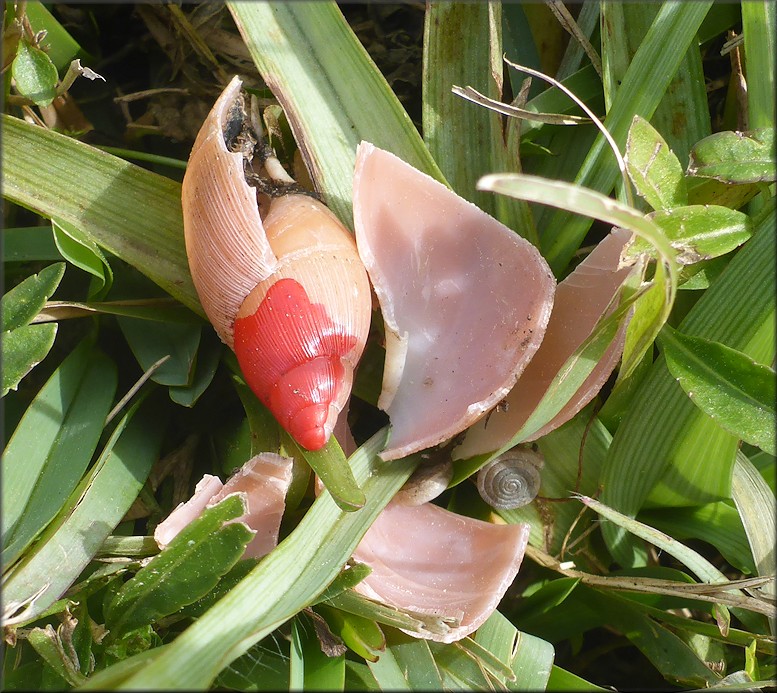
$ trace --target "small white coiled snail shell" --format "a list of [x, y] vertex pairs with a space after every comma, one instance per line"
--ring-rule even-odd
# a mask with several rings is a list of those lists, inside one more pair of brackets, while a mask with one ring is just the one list
[[[266, 149], [249, 116], [240, 80], [236, 76], [218, 99], [197, 136], [183, 182], [182, 198], [185, 238], [191, 274], [203, 308], [223, 342], [233, 348], [247, 383], [294, 439], [306, 449], [317, 450], [327, 442], [351, 390], [353, 371], [363, 351], [370, 323], [371, 305], [369, 281], [350, 233], [322, 203], [297, 188]], [[268, 177], [275, 180], [275, 187], [261, 183]], [[265, 158], [252, 161], [255, 150]], [[260, 216], [258, 193], [263, 204]]]
[[541, 453], [530, 448], [513, 448], [492, 460], [479, 470], [476, 481], [478, 490], [482, 498], [493, 508], [504, 510], [513, 509], [527, 505], [532, 502], [539, 492], [541, 482], [540, 471], [544, 465], [544, 459]]

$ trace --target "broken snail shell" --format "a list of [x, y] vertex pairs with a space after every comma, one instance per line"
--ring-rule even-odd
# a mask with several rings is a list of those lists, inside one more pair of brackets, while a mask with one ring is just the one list
[[326, 443], [349, 396], [356, 365], [364, 348], [371, 315], [370, 284], [351, 235], [333, 213], [314, 197], [303, 192], [286, 173], [263, 140], [258, 116], [251, 108], [236, 76], [218, 99], [197, 136], [183, 182], [182, 199], [186, 247], [192, 277], [205, 313], [224, 343], [233, 348], [248, 385], [294, 439], [307, 450], [318, 450]]
[[478, 472], [476, 481], [478, 490], [484, 501], [494, 508], [504, 510], [513, 509], [527, 505], [532, 502], [539, 492], [541, 482], [540, 471], [544, 465], [544, 459], [541, 453], [530, 448], [513, 448], [483, 466]]

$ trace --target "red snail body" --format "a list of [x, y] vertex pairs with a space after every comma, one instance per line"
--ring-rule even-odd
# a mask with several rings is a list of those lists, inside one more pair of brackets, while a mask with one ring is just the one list
[[205, 312], [222, 340], [234, 350], [247, 384], [295, 440], [309, 451], [319, 449], [326, 443], [349, 396], [355, 367], [363, 350], [369, 326], [371, 307], [369, 282], [352, 236], [332, 212], [312, 196], [303, 193], [283, 172], [279, 176], [277, 159], [270, 162], [264, 149], [264, 159], [254, 163], [253, 156], [263, 143], [252, 130], [240, 79], [234, 78], [216, 102], [196, 139], [183, 182], [182, 196], [186, 247], [193, 280]]

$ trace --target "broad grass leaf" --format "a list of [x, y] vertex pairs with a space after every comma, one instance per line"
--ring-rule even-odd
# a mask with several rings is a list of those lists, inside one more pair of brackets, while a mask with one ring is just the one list
[[731, 434], [774, 455], [777, 432], [775, 428], [775, 399], [777, 395], [777, 377], [773, 369], [758, 363], [743, 353], [717, 342], [687, 335], [665, 326], [659, 338], [669, 370], [694, 404]]
[[136, 318], [120, 316], [116, 319], [126, 339], [141, 368], [145, 372], [160, 359], [169, 355], [169, 359], [153, 372], [150, 378], [161, 385], [188, 386], [191, 382], [195, 359], [201, 339], [202, 327], [195, 324], [150, 322]]
[[90, 461], [98, 443], [117, 385], [116, 366], [105, 356], [85, 340], [67, 357], [40, 391], [26, 411], [7, 445], [3, 458], [2, 510], [3, 545], [2, 563], [7, 567], [19, 557], [24, 549], [57, 513], [77, 484]]
[[547, 690], [554, 691], [561, 693], [571, 692], [580, 693], [585, 693], [589, 691], [593, 693], [602, 692], [610, 690], [591, 683], [572, 673], [560, 667], [553, 665], [548, 682]]
[[711, 178], [726, 183], [739, 184], [774, 181], [777, 177], [777, 166], [774, 149], [774, 128], [770, 127], [747, 133], [727, 131], [716, 133], [698, 142], [692, 149], [687, 171], [688, 175], [704, 178]]
[[31, 44], [26, 38], [22, 37], [19, 42], [16, 56], [12, 64], [12, 74], [17, 89], [21, 95], [29, 99], [39, 106], [44, 107], [50, 105], [56, 95], [56, 87], [59, 79], [57, 69], [45, 52]]
[[27, 621], [37, 618], [59, 599], [87, 566], [138, 496], [153, 464], [157, 460], [167, 417], [151, 399], [141, 399], [133, 405], [116, 427], [93, 468], [69, 496], [60, 514], [43, 533], [24, 563], [7, 578], [4, 587], [4, 597], [6, 609], [11, 602], [26, 603], [32, 595], [38, 594], [34, 601], [22, 614]]
[[72, 264], [93, 276], [94, 280], [89, 292], [89, 299], [98, 299], [105, 296], [113, 283], [113, 272], [104, 255], [95, 242], [76, 226], [64, 221], [52, 217], [52, 225], [55, 242], [62, 256]]
[[628, 174], [637, 191], [654, 210], [667, 209], [687, 204], [687, 189], [684, 173], [680, 162], [661, 135], [641, 116], [635, 115], [629, 130], [626, 146], [625, 158]]
[[19, 383], [32, 369], [44, 359], [53, 345], [57, 331], [57, 324], [25, 325], [2, 335], [2, 389], [0, 396], [4, 397], [10, 390], [16, 390]]
[[203, 512], [201, 516], [184, 528], [161, 553], [156, 556], [120, 589], [106, 609], [106, 624], [113, 638], [172, 614], [206, 595], [229, 569], [237, 563], [254, 533], [243, 523], [227, 523], [245, 513], [245, 504], [240, 495], [230, 495], [219, 503]]
[[47, 48], [46, 53], [58, 70], [65, 71], [69, 66], [72, 60], [81, 55], [85, 55], [81, 47], [41, 2], [32, 1], [27, 3], [25, 10], [27, 18], [34, 32], [46, 31], [45, 43]]
[[65, 263], [56, 263], [45, 268], [38, 273], [27, 278], [4, 294], [2, 301], [2, 331], [4, 332], [28, 325], [43, 307], [50, 296], [54, 293], [62, 278], [65, 270]]

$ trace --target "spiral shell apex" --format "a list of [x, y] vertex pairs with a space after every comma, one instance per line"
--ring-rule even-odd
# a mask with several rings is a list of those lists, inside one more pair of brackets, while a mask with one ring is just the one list
[[541, 481], [540, 471], [544, 465], [544, 459], [541, 453], [528, 448], [515, 448], [495, 458], [478, 471], [476, 482], [478, 490], [482, 498], [495, 509], [507, 510], [525, 506], [532, 502], [539, 492]]
[[304, 448], [316, 451], [326, 443], [351, 392], [354, 369], [365, 346], [372, 306], [368, 278], [349, 232], [324, 204], [301, 191], [287, 176], [277, 177], [279, 165], [252, 128], [239, 78], [234, 78], [218, 99], [197, 137], [182, 185], [185, 238], [191, 273], [204, 310], [222, 340], [234, 350], [248, 385], [287, 431]]

